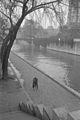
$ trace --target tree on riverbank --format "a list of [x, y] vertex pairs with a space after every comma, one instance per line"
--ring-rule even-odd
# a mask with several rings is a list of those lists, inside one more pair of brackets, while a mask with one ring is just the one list
[[9, 29], [5, 38], [2, 45], [1, 50], [1, 54], [2, 70], [2, 79], [5, 80], [8, 78], [8, 60], [12, 46], [13, 46], [14, 41], [16, 38], [17, 33], [22, 23], [26, 16], [27, 16], [33, 12], [35, 12], [36, 11], [40, 13], [41, 11], [45, 11], [47, 14], [47, 10], [54, 11], [55, 15], [58, 15], [57, 11], [55, 7], [55, 4], [59, 4], [58, 5], [63, 1], [61, 0], [47, 0], [47, 2], [44, 0], [1, 0], [0, 3], [0, 12], [3, 17], [4, 15], [4, 18], [7, 18], [9, 25], [8, 24], [9, 28]]

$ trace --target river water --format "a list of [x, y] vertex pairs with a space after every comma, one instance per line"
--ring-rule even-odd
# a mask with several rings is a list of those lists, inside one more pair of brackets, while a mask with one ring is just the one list
[[[80, 94], [80, 56], [75, 55], [71, 54], [68, 54], [64, 52], [59, 52], [52, 50], [45, 49], [42, 47], [38, 48], [33, 45], [29, 45], [27, 42], [23, 41], [19, 41], [18, 43], [15, 43], [12, 49], [15, 52], [20, 56], [31, 63], [36, 67], [38, 68], [60, 83], [65, 85], [75, 90]], [[76, 54], [80, 54], [80, 43], [77, 43], [72, 47], [68, 45], [61, 46], [58, 44], [59, 45], [53, 44], [52, 46], [52, 44], [48, 46], [48, 48], [53, 49], [66, 51], [71, 52]]]

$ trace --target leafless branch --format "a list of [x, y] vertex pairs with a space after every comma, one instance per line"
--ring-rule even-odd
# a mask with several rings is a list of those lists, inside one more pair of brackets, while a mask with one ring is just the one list
[[44, 3], [42, 3], [33, 7], [25, 13], [25, 16], [30, 13], [35, 11], [36, 10], [43, 8], [47, 5], [49, 5], [53, 3], [57, 3], [57, 0], [53, 1]]
[[44, 8], [44, 6], [54, 3], [57, 3], [57, 0], [53, 1], [44, 3], [42, 3], [34, 7], [35, 11], [37, 9]]
[[7, 18], [10, 20], [10, 17], [4, 13], [4, 12], [0, 10], [0, 14], [1, 13]]
[[29, 1], [30, 0], [27, 0], [26, 3], [26, 5]]
[[17, 3], [19, 3], [23, 4], [23, 2], [19, 0], [16, 0]]

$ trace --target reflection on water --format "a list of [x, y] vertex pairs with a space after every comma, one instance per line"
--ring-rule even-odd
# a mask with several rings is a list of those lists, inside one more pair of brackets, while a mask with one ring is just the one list
[[[54, 59], [54, 61], [49, 59], [45, 59], [47, 58], [43, 59], [41, 57], [41, 60], [40, 58], [38, 62], [35, 66], [37, 67], [46, 73], [53, 78], [61, 83], [64, 83], [69, 86], [69, 82], [67, 76], [67, 71], [65, 67], [64, 68], [65, 64], [58, 61]], [[54, 62], [54, 63], [53, 64], [53, 62]]]
[[[34, 45], [30, 45], [25, 42], [24, 43], [18, 42], [18, 44], [14, 45], [13, 50], [15, 51], [22, 57], [26, 60], [27, 60], [32, 63], [32, 64], [46, 73], [53, 78], [61, 83], [66, 85], [74, 89], [79, 92], [80, 92], [80, 56], [73, 55], [60, 52], [52, 51], [48, 51], [48, 50], [41, 47], [35, 47]], [[58, 48], [57, 47], [57, 45], [54, 46], [57, 48], [58, 49], [63, 47], [64, 51], [65, 49], [65, 48], [69, 50], [79, 50], [80, 52], [80, 49], [79, 44], [75, 44], [75, 46], [71, 48], [69, 45], [68, 47], [65, 45], [60, 48], [60, 44]], [[17, 50], [16, 48], [17, 45]], [[49, 46], [52, 47], [53, 47], [53, 46]]]

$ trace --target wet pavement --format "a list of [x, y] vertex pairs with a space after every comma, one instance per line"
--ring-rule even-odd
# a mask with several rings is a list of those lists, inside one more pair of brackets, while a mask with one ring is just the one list
[[[65, 109], [71, 112], [71, 111], [80, 110], [80, 98], [79, 98], [74, 94], [71, 92], [67, 90], [63, 87], [60, 84], [56, 83], [54, 79], [53, 80], [49, 77], [34, 67], [23, 59], [15, 54], [11, 52], [10, 59], [15, 68], [19, 71], [21, 75], [21, 79], [25, 80], [23, 85], [25, 90], [29, 95], [32, 101], [34, 101], [34, 103], [39, 104], [44, 104], [46, 106], [51, 106], [49, 107], [54, 108], [65, 107]], [[32, 89], [32, 81], [34, 76], [36, 76], [38, 78], [39, 82], [38, 85], [39, 83], [39, 89], [37, 91]]]
[[[26, 119], [29, 120], [38, 120], [38, 119], [26, 113], [26, 114], [20, 111], [19, 106], [20, 101], [22, 101], [26, 103], [27, 101], [31, 101], [30, 100], [27, 94], [25, 94], [25, 93], [21, 86], [19, 81], [17, 79], [16, 81], [16, 76], [12, 70], [13, 76], [13, 78], [11, 74], [11, 77], [14, 79], [11, 79], [11, 78], [6, 81], [5, 79], [4, 81], [0, 79], [0, 120], [23, 120], [21, 119], [26, 120]], [[0, 64], [0, 71], [1, 69], [1, 62]]]
[[62, 84], [66, 85], [71, 88], [72, 88], [77, 91], [78, 91], [79, 94], [80, 90], [80, 56], [78, 56], [74, 55], [61, 52], [54, 51], [48, 50], [41, 48], [40, 49], [36, 47], [30, 45], [24, 41], [22, 42], [17, 42], [19, 43], [14, 45], [13, 49], [16, 53], [23, 58], [28, 61], [36, 67], [43, 71], [54, 79]]

